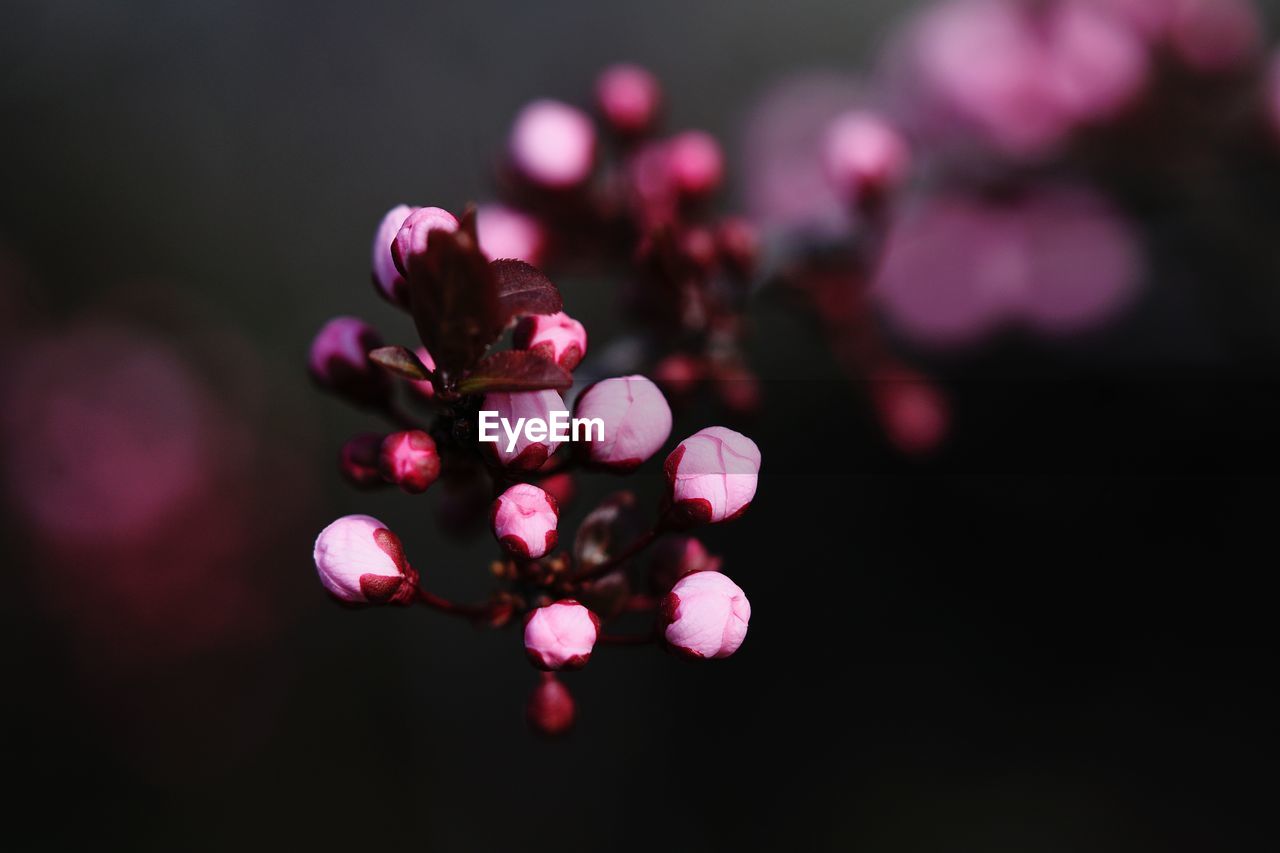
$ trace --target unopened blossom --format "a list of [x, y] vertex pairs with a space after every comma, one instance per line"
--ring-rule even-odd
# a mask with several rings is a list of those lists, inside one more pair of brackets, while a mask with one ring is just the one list
[[551, 189], [568, 189], [584, 183], [594, 168], [596, 139], [594, 127], [589, 117], [576, 108], [555, 100], [541, 99], [526, 105], [517, 116], [509, 140], [509, 154], [516, 169], [533, 184]]
[[531, 728], [537, 733], [551, 737], [562, 735], [572, 727], [576, 714], [575, 703], [569, 690], [553, 673], [547, 672], [542, 674], [539, 683], [530, 696], [526, 708], [526, 717]]
[[547, 241], [545, 230], [538, 220], [513, 208], [500, 204], [486, 204], [479, 207], [476, 213], [477, 232], [481, 250], [490, 260], [507, 259], [518, 259], [535, 266], [541, 266], [544, 258]]
[[532, 612], [525, 623], [524, 640], [527, 656], [534, 665], [543, 670], [572, 670], [582, 668], [589, 660], [599, 632], [599, 619], [589, 610], [574, 600], [562, 600]]
[[669, 437], [672, 425], [671, 410], [663, 394], [652, 381], [643, 376], [634, 376], [606, 379], [591, 386], [580, 395], [576, 403], [575, 418], [600, 419], [604, 423], [603, 440], [584, 441], [583, 448], [589, 460], [596, 465], [624, 472], [633, 470], [659, 451]]
[[[520, 419], [540, 419], [550, 424], [552, 412], [566, 411], [563, 399], [553, 389], [529, 392], [497, 392], [486, 395], [481, 407], [484, 411], [497, 411], [499, 420], [504, 420], [514, 428]], [[550, 435], [544, 440], [533, 440], [523, 429], [511, 444], [506, 434], [499, 428], [498, 441], [486, 445], [504, 467], [520, 471], [533, 471], [542, 466], [559, 444]]]
[[829, 128], [824, 141], [824, 160], [828, 175], [841, 194], [848, 199], [860, 200], [878, 197], [897, 188], [907, 176], [911, 159], [910, 149], [899, 131], [879, 115], [868, 111], [854, 111], [840, 116]]
[[661, 86], [652, 73], [641, 67], [629, 64], [619, 64], [610, 67], [601, 74], [596, 83], [596, 99], [600, 112], [608, 124], [617, 132], [626, 136], [638, 134], [650, 129], [655, 124], [661, 104]]
[[418, 577], [406, 560], [399, 539], [378, 519], [365, 515], [349, 515], [336, 520], [322, 531], [316, 541], [313, 556], [321, 582], [331, 595], [346, 603], [359, 604], [407, 603], [415, 596]]
[[538, 486], [520, 483], [510, 487], [494, 501], [491, 512], [491, 525], [494, 536], [505, 549], [519, 557], [535, 559], [544, 556], [554, 548], [558, 539], [557, 527], [559, 514], [558, 502], [547, 492]]
[[344, 316], [331, 319], [318, 332], [311, 345], [308, 362], [311, 374], [320, 385], [355, 401], [369, 404], [384, 400], [390, 388], [390, 380], [386, 373], [368, 358], [368, 352], [383, 345], [381, 337], [372, 326], [356, 317]]
[[1257, 52], [1262, 38], [1261, 25], [1257, 10], [1249, 0], [1179, 0], [1171, 23], [1169, 37], [1173, 50], [1186, 64], [1199, 71], [1213, 73], [1232, 71], [1239, 68]]
[[944, 395], [925, 378], [900, 370], [878, 378], [873, 387], [873, 402], [880, 421], [887, 436], [899, 450], [909, 454], [926, 454], [936, 450], [945, 438], [950, 426], [949, 406]]
[[737, 651], [746, 636], [751, 610], [749, 602], [742, 590], [723, 573], [703, 571], [687, 575], [678, 581], [661, 602], [659, 610], [664, 639], [671, 648], [688, 657], [699, 659], [725, 658]]
[[[429, 380], [408, 380], [408, 384], [412, 391], [426, 399], [432, 399], [435, 395], [434, 384]], [[436, 366], [433, 358], [425, 347], [418, 347], [415, 351], [416, 356], [427, 370], [434, 371]]]
[[686, 131], [671, 138], [665, 145], [666, 164], [676, 190], [684, 196], [701, 197], [709, 194], [719, 187], [724, 173], [723, 153], [715, 138], [703, 131]]
[[383, 297], [394, 304], [407, 307], [408, 301], [407, 286], [394, 261], [392, 246], [402, 226], [408, 218], [417, 208], [402, 204], [393, 208], [385, 214], [374, 236], [372, 247], [372, 278], [376, 289]]
[[380, 471], [384, 479], [399, 486], [408, 493], [415, 494], [423, 492], [434, 483], [440, 474], [441, 462], [435, 442], [430, 435], [420, 429], [392, 433], [383, 440], [380, 455]]
[[514, 346], [532, 351], [558, 364], [566, 370], [571, 371], [576, 368], [586, 354], [587, 346], [587, 334], [582, 324], [563, 312], [558, 312], [548, 315], [533, 315], [523, 318], [518, 325], [513, 338]]
[[426, 253], [432, 231], [455, 232], [458, 227], [458, 221], [450, 212], [437, 207], [421, 207], [413, 210], [396, 234], [392, 245], [393, 255], [397, 268], [402, 272], [410, 271], [415, 263], [415, 259]]
[[693, 536], [675, 535], [664, 538], [654, 547], [650, 565], [652, 586], [657, 590], [664, 593], [670, 590], [679, 579], [691, 573], [703, 571], [719, 571], [721, 559], [710, 554], [699, 540]]
[[672, 507], [680, 520], [695, 523], [714, 523], [736, 518], [744, 512], [755, 495], [761, 461], [759, 449], [752, 440], [737, 432], [724, 427], [708, 427], [685, 440], [667, 457], [664, 470], [671, 490]]
[[345, 477], [354, 485], [361, 488], [370, 488], [383, 483], [380, 468], [380, 456], [384, 436], [376, 433], [361, 433], [346, 441], [340, 451], [340, 468]]

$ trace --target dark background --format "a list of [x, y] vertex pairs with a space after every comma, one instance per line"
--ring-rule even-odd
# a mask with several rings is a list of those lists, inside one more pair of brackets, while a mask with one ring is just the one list
[[[584, 101], [596, 70], [620, 58], [646, 63], [669, 85], [672, 125], [705, 127], [733, 143], [755, 95], [784, 73], [812, 68], [863, 71], [906, 2], [508, 3], [8, 2], [0, 13], [0, 241], [24, 270], [6, 311], [54, 327], [97, 312], [138, 317], [181, 350], [192, 314], [200, 328], [225, 330], [252, 354], [257, 439], [301, 464], [261, 469], [279, 503], [259, 514], [270, 545], [226, 570], [260, 579], [271, 626], [180, 656], [115, 660], [112, 629], [75, 642], [49, 569], [17, 513], [5, 519], [6, 762], [18, 813], [4, 831], [13, 849], [58, 849], [76, 844], [135, 849], [845, 849], [903, 851], [1245, 850], [1266, 846], [1274, 805], [1272, 587], [1276, 548], [1277, 278], [1191, 219], [1154, 215], [1144, 224], [1152, 274], [1140, 303], [1101, 333], [1050, 342], [1012, 334], [956, 357], [924, 356], [954, 398], [956, 428], [945, 450], [923, 462], [895, 454], [804, 322], [771, 297], [757, 304], [755, 365], [766, 379], [767, 412], [744, 427], [764, 450], [759, 496], [747, 518], [705, 537], [753, 601], [751, 636], [732, 660], [694, 667], [642, 649], [602, 649], [585, 672], [570, 677], [581, 717], [571, 738], [549, 745], [525, 730], [522, 703], [535, 681], [511, 632], [482, 633], [424, 612], [341, 612], [321, 595], [308, 555], [315, 532], [339, 513], [369, 512], [393, 524], [428, 582], [460, 597], [482, 593], [491, 543], [444, 541], [423, 501], [347, 491], [332, 468], [336, 446], [367, 420], [309, 389], [302, 363], [313, 329], [334, 313], [361, 313], [394, 337], [409, 329], [368, 290], [368, 239], [380, 214], [406, 199], [456, 209], [491, 192], [491, 165], [514, 110], [535, 95]], [[563, 281], [567, 306], [593, 329], [609, 327], [608, 281]], [[1279, 206], [1264, 196], [1249, 213], [1256, 234], [1280, 233]], [[689, 433], [706, 419], [693, 412], [675, 431]]]

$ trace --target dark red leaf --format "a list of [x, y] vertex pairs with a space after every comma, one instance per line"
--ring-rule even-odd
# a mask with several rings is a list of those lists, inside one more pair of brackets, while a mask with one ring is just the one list
[[503, 326], [521, 316], [533, 314], [552, 314], [562, 310], [563, 304], [559, 291], [549, 278], [534, 266], [519, 260], [501, 259], [493, 262], [490, 266], [495, 274], [498, 284], [498, 298]]
[[371, 351], [368, 358], [393, 374], [412, 380], [421, 381], [430, 379], [432, 374], [423, 364], [414, 352], [404, 347], [398, 346], [379, 347]]
[[572, 375], [558, 365], [543, 357], [527, 351], [508, 350], [496, 353], [483, 360], [459, 383], [459, 390], [465, 394], [496, 392], [520, 392], [553, 389], [560, 391], [566, 390], [572, 383]]

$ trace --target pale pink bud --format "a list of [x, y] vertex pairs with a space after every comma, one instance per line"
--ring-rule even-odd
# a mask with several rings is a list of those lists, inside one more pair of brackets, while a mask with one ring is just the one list
[[398, 270], [403, 273], [408, 271], [415, 263], [414, 259], [420, 257], [427, 251], [431, 231], [455, 232], [458, 227], [458, 221], [450, 212], [437, 207], [424, 207], [413, 210], [396, 234], [392, 246], [393, 257]]
[[526, 709], [527, 720], [532, 729], [540, 734], [550, 737], [562, 735], [572, 727], [576, 714], [575, 703], [569, 690], [553, 673], [543, 673], [539, 684], [531, 694]]
[[384, 479], [399, 486], [406, 492], [413, 494], [424, 492], [438, 478], [441, 468], [441, 461], [435, 442], [429, 434], [420, 430], [412, 430], [392, 434], [386, 437], [381, 446], [380, 459], [380, 470]]
[[583, 183], [590, 175], [594, 166], [595, 146], [595, 130], [589, 117], [577, 109], [561, 102], [544, 99], [527, 104], [517, 116], [509, 141], [509, 153], [516, 168], [534, 184], [553, 189], [566, 189]]
[[557, 529], [559, 510], [556, 500], [544, 490], [536, 486], [521, 483], [510, 487], [493, 502], [491, 513], [491, 526], [495, 537], [503, 547], [516, 556], [533, 559], [542, 557], [554, 548], [558, 540]]
[[828, 129], [824, 143], [824, 159], [828, 176], [839, 192], [852, 200], [873, 200], [896, 189], [907, 176], [911, 158], [909, 147], [897, 129], [875, 113], [864, 111], [854, 111], [837, 118]]
[[524, 638], [526, 652], [533, 665], [544, 670], [574, 670], [582, 668], [589, 660], [599, 632], [599, 620], [593, 612], [574, 600], [566, 599], [533, 611], [526, 620]]
[[345, 477], [354, 485], [361, 488], [370, 488], [383, 484], [379, 464], [383, 436], [375, 433], [363, 433], [350, 438], [343, 446], [340, 453], [340, 468]]
[[606, 379], [591, 386], [580, 395], [576, 405], [575, 418], [600, 419], [604, 423], [603, 440], [584, 441], [584, 449], [592, 463], [621, 472], [633, 470], [654, 455], [668, 439], [672, 426], [672, 414], [666, 399], [656, 385], [644, 376], [634, 376]]
[[533, 351], [571, 371], [576, 368], [586, 354], [587, 346], [587, 334], [582, 324], [563, 312], [547, 315], [533, 315], [523, 318], [518, 325], [514, 334], [513, 343], [517, 348]]
[[368, 352], [382, 345], [381, 337], [371, 325], [355, 317], [345, 316], [332, 319], [324, 325], [313, 340], [309, 355], [309, 366], [312, 376], [321, 385], [358, 402], [375, 403], [385, 398], [390, 389], [390, 381], [387, 374], [369, 360]]
[[375, 287], [382, 296], [394, 304], [407, 308], [408, 300], [406, 284], [396, 265], [392, 250], [392, 246], [400, 229], [408, 218], [417, 208], [402, 204], [391, 209], [383, 218], [374, 237], [372, 248], [372, 276]]
[[518, 259], [535, 266], [541, 266], [547, 241], [543, 227], [536, 219], [515, 209], [499, 204], [489, 204], [478, 207], [476, 221], [479, 243], [482, 251], [490, 260], [507, 259]]
[[566, 411], [564, 403], [559, 394], [553, 390], [529, 392], [497, 392], [486, 395], [481, 408], [485, 411], [494, 411], [513, 428], [519, 431], [513, 442], [509, 441], [504, 428], [500, 427], [497, 442], [486, 444], [496, 456], [501, 465], [511, 469], [522, 471], [534, 471], [543, 465], [560, 442], [553, 441], [550, 435], [544, 440], [534, 440], [519, 424], [520, 420], [540, 419], [550, 424], [553, 412]]
[[734, 519], [744, 512], [755, 495], [761, 459], [759, 449], [753, 441], [740, 433], [723, 427], [709, 427], [684, 440], [665, 461], [665, 474], [670, 485], [673, 509], [681, 520], [694, 523], [713, 523]]
[[414, 598], [417, 586], [417, 574], [407, 563], [399, 539], [378, 520], [366, 515], [350, 515], [337, 519], [321, 532], [315, 543], [314, 559], [321, 582], [331, 595], [348, 604], [406, 604]]
[[[434, 399], [435, 391], [433, 383], [429, 380], [409, 380], [408, 384], [411, 389], [425, 399]], [[434, 371], [436, 366], [433, 358], [425, 347], [419, 347], [414, 351], [420, 362], [429, 370]]]
[[670, 536], [660, 541], [654, 548], [651, 564], [650, 578], [654, 589], [660, 592], [669, 591], [680, 578], [692, 573], [702, 571], [719, 571], [721, 559], [710, 554], [699, 540], [690, 536]]
[[616, 132], [628, 136], [639, 134], [651, 128], [655, 123], [661, 103], [661, 89], [656, 77], [646, 69], [635, 65], [619, 64], [606, 69], [596, 81], [596, 98], [601, 114]]
[[666, 144], [667, 165], [677, 191], [686, 196], [703, 196], [711, 193], [718, 187], [723, 177], [724, 166], [722, 153], [719, 143], [708, 133], [701, 131], [687, 131], [671, 138]]
[[749, 602], [742, 590], [726, 576], [718, 572], [703, 571], [687, 575], [678, 581], [661, 602], [659, 610], [666, 641], [671, 648], [688, 657], [699, 659], [729, 657], [740, 647], [746, 635], [751, 611]]

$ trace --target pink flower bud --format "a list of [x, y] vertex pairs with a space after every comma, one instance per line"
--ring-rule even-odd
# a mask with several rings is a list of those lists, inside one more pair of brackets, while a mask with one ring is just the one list
[[654, 368], [654, 378], [667, 394], [682, 397], [692, 393], [705, 376], [705, 369], [699, 360], [687, 354], [675, 353], [663, 359]]
[[655, 546], [651, 562], [650, 578], [654, 589], [660, 592], [669, 591], [679, 579], [691, 573], [703, 571], [718, 571], [721, 564], [721, 558], [710, 555], [699, 540], [690, 536], [672, 536], [662, 540]]
[[708, 195], [718, 187], [722, 179], [724, 170], [723, 157], [719, 144], [710, 134], [700, 131], [688, 131], [672, 137], [666, 145], [667, 165], [676, 188], [682, 195], [697, 197]]
[[573, 600], [566, 599], [533, 611], [526, 620], [524, 638], [526, 652], [533, 665], [544, 670], [580, 670], [589, 660], [599, 632], [599, 620], [590, 610]]
[[551, 189], [566, 189], [583, 183], [590, 175], [594, 166], [595, 144], [595, 131], [591, 121], [584, 113], [564, 103], [544, 99], [527, 104], [517, 116], [509, 141], [509, 153], [516, 168], [532, 183]]
[[370, 488], [384, 484], [379, 468], [379, 460], [384, 436], [374, 433], [362, 433], [351, 438], [343, 446], [340, 453], [340, 469], [349, 482], [360, 488]]
[[523, 318], [518, 325], [514, 335], [514, 345], [518, 348], [533, 351], [558, 364], [566, 370], [571, 371], [576, 368], [586, 354], [587, 346], [587, 336], [584, 326], [563, 312], [547, 315], [534, 315]]
[[1196, 70], [1209, 73], [1227, 72], [1238, 68], [1255, 54], [1261, 40], [1261, 27], [1257, 11], [1247, 0], [1180, 0], [1171, 25], [1170, 40], [1175, 51], [1183, 61]]
[[715, 236], [718, 253], [723, 264], [734, 274], [743, 278], [748, 278], [754, 273], [759, 252], [759, 234], [754, 225], [742, 218], [735, 217], [724, 220], [717, 226]]
[[341, 601], [351, 604], [406, 604], [412, 600], [416, 592], [418, 576], [406, 561], [399, 539], [378, 520], [366, 515], [350, 515], [337, 519], [321, 532], [315, 543], [314, 559], [321, 582], [329, 593]]
[[491, 513], [491, 526], [495, 537], [503, 547], [516, 556], [533, 559], [541, 558], [554, 548], [558, 540], [557, 528], [559, 509], [556, 500], [544, 490], [536, 486], [522, 483], [510, 487], [493, 502]]
[[684, 440], [665, 461], [665, 474], [670, 485], [673, 510], [679, 519], [691, 523], [713, 523], [734, 519], [744, 512], [755, 495], [761, 459], [759, 449], [753, 441], [739, 433], [723, 427], [709, 427]]
[[374, 286], [382, 296], [392, 303], [407, 308], [408, 300], [406, 284], [394, 260], [392, 246], [402, 226], [408, 218], [417, 208], [402, 204], [393, 208], [385, 215], [378, 228], [373, 241], [372, 250], [372, 274]]
[[382, 345], [381, 337], [372, 326], [355, 317], [345, 316], [331, 319], [319, 331], [312, 343], [309, 356], [310, 373], [320, 385], [358, 402], [371, 404], [384, 400], [390, 389], [390, 380], [386, 373], [368, 359], [368, 352]]
[[750, 614], [750, 604], [742, 590], [721, 572], [704, 572], [690, 574], [679, 580], [662, 601], [659, 610], [666, 641], [671, 648], [688, 657], [697, 659], [729, 657], [738, 649], [746, 636]]
[[[497, 411], [499, 419], [507, 421], [514, 429], [520, 420], [536, 418], [551, 423], [551, 412], [566, 411], [564, 403], [559, 394], [553, 390], [530, 392], [497, 392], [486, 395], [481, 408], [485, 411]], [[498, 441], [485, 444], [504, 467], [519, 471], [534, 471], [543, 465], [559, 444], [549, 437], [540, 441], [532, 440], [522, 428], [512, 443], [500, 429]]]
[[381, 446], [380, 459], [381, 476], [387, 481], [398, 485], [406, 492], [413, 494], [424, 492], [438, 478], [441, 468], [441, 461], [434, 441], [430, 435], [420, 430], [412, 430], [392, 434], [386, 437]]
[[834, 121], [827, 131], [824, 144], [825, 166], [829, 177], [839, 192], [848, 198], [860, 201], [874, 200], [896, 189], [907, 176], [910, 166], [911, 155], [907, 144], [898, 131], [878, 115], [865, 111], [854, 111], [843, 115]]
[[489, 204], [478, 207], [476, 222], [480, 248], [490, 260], [507, 259], [518, 259], [535, 266], [542, 266], [547, 239], [542, 225], [533, 217], [512, 208], [499, 204]]
[[[433, 383], [429, 380], [409, 380], [408, 384], [412, 391], [424, 398], [429, 400], [435, 397], [435, 389]], [[429, 370], [434, 371], [436, 366], [433, 358], [425, 347], [420, 347], [415, 350], [415, 353], [422, 364]]]
[[899, 450], [909, 454], [927, 454], [937, 449], [946, 437], [950, 421], [949, 408], [943, 395], [924, 378], [904, 371], [896, 371], [876, 384], [873, 399], [881, 423], [888, 437]]
[[661, 88], [656, 78], [646, 69], [635, 65], [619, 64], [606, 69], [596, 81], [596, 98], [601, 113], [612, 128], [621, 135], [631, 136], [643, 133], [655, 124], [661, 104]]
[[430, 232], [435, 230], [453, 232], [457, 230], [458, 223], [455, 217], [447, 211], [437, 207], [424, 207], [413, 210], [396, 234], [392, 246], [393, 259], [398, 270], [402, 273], [407, 272], [415, 263], [414, 259], [424, 254], [428, 248]]
[[589, 419], [598, 418], [604, 422], [603, 441], [591, 440], [583, 444], [585, 452], [592, 463], [618, 471], [627, 472], [635, 469], [659, 450], [669, 437], [672, 425], [672, 414], [666, 399], [656, 385], [644, 376], [635, 376], [607, 379], [592, 385], [582, 393], [576, 404], [575, 417]]
[[576, 485], [573, 475], [567, 472], [563, 472], [546, 477], [540, 481], [539, 486], [553, 498], [557, 506], [569, 506], [576, 495]]
[[575, 717], [575, 703], [569, 690], [553, 673], [543, 673], [539, 684], [530, 696], [526, 709], [527, 719], [532, 729], [540, 734], [550, 737], [562, 735], [572, 727]]

